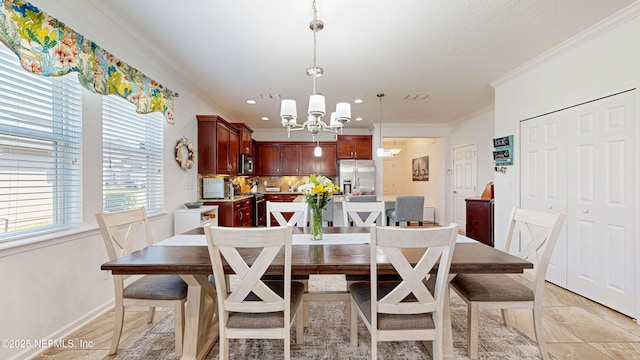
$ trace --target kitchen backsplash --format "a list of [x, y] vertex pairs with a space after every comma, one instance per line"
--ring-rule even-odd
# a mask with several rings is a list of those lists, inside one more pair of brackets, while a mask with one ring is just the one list
[[[267, 193], [266, 188], [279, 188], [281, 192], [289, 192], [291, 187], [299, 181], [304, 180], [308, 180], [308, 176], [284, 176], [280, 177], [276, 176], [239, 176], [235, 177], [225, 177], [225, 184], [228, 185], [228, 181], [232, 181], [236, 186], [236, 194], [241, 193], [247, 193], [251, 192], [251, 184], [255, 182], [257, 184], [257, 193]], [[199, 194], [201, 194], [202, 176], [198, 175], [198, 184]], [[331, 178], [335, 184], [338, 178]]]

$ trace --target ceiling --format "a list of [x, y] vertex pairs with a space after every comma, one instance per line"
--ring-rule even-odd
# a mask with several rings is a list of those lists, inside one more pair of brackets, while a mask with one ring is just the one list
[[[635, 1], [629, 0], [379, 0], [318, 0], [318, 13], [326, 28], [317, 34], [317, 62], [326, 74], [318, 79], [318, 91], [326, 96], [328, 113], [340, 101], [364, 100], [363, 104], [352, 104], [352, 118], [363, 117], [362, 121], [352, 121], [347, 127], [369, 127], [382, 119], [382, 123], [437, 124], [450, 123], [492, 105], [494, 96], [490, 82], [568, 39]], [[200, 94], [233, 121], [245, 122], [252, 128], [280, 127], [278, 96], [297, 99], [299, 115], [306, 112], [312, 81], [304, 71], [312, 65], [313, 33], [309, 28], [309, 21], [313, 18], [310, 0], [244, 0], [230, 1], [108, 0], [84, 0], [62, 0], [68, 8], [78, 7], [81, 16], [92, 16], [83, 12], [100, 11], [141, 43], [141, 50], [162, 58]], [[384, 93], [381, 116], [377, 93]], [[414, 95], [429, 95], [424, 99], [413, 100]], [[275, 95], [276, 99], [263, 99], [260, 95]], [[254, 99], [258, 104], [248, 105], [246, 99]], [[65, 23], [74, 29], [71, 16]], [[42, 10], [47, 11], [46, 1], [33, 1], [43, 3]], [[144, 70], [144, 64], [130, 64]], [[266, 115], [269, 121], [259, 120]], [[126, 55], [114, 54], [125, 59]]]

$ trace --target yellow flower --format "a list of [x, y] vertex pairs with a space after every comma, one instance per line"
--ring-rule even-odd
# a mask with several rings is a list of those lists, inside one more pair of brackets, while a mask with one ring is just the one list
[[315, 187], [311, 189], [311, 193], [314, 194], [324, 193], [328, 191], [327, 190], [324, 186], [320, 185], [316, 185]]

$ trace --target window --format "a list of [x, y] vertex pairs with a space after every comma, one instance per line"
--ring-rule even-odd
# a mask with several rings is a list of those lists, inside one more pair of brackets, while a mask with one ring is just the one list
[[16, 56], [4, 46], [0, 46], [0, 242], [41, 232], [58, 230], [81, 224], [81, 105], [81, 87], [75, 74], [59, 77], [47, 77], [29, 73], [22, 69]]
[[158, 213], [163, 210], [163, 159], [162, 155], [163, 143], [163, 117], [159, 112], [143, 115], [136, 113], [135, 106], [123, 99], [115, 96], [103, 96], [103, 211], [110, 212], [131, 209], [145, 206], [148, 214]]

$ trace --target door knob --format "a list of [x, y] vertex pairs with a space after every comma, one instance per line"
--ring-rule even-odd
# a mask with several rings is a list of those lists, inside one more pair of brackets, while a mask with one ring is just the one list
[[586, 214], [590, 212], [589, 211], [588, 209], [584, 209], [583, 212], [584, 213]]

